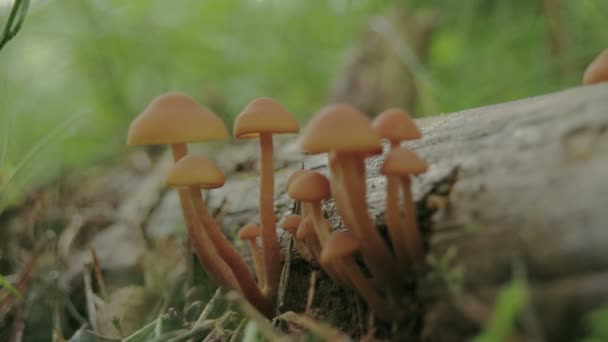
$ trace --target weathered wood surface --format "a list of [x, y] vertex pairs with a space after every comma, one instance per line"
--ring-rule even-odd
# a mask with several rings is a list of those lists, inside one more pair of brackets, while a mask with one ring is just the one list
[[[500, 286], [513, 280], [517, 271], [530, 285], [532, 299], [519, 335], [530, 339], [567, 340], [582, 333], [582, 314], [608, 303], [608, 83], [590, 87], [582, 87], [538, 97], [419, 120], [424, 139], [408, 144], [430, 164], [430, 171], [413, 181], [413, 193], [423, 211], [426, 205], [420, 201], [433, 192], [447, 198], [447, 207], [438, 210], [425, 225], [429, 253], [439, 258], [451, 247], [456, 251], [453, 266], [464, 269], [463, 291], [480, 307], [491, 311], [494, 297]], [[460, 340], [478, 330], [480, 322], [473, 322], [468, 308], [454, 304], [453, 296], [439, 280], [420, 279], [419, 298], [427, 310], [422, 335], [431, 340]], [[211, 202], [215, 207], [224, 202], [223, 226], [235, 228], [256, 218], [257, 174], [253, 168], [249, 174], [239, 173], [223, 190], [211, 193]], [[291, 172], [300, 167], [301, 158], [292, 142], [278, 143], [277, 194], [278, 216], [287, 215], [291, 204], [284, 194], [284, 181]], [[368, 199], [371, 211], [381, 223], [384, 204], [384, 179], [377, 171], [382, 158], [374, 158], [368, 162]], [[233, 160], [223, 160], [224, 166], [235, 165], [235, 158], [256, 159], [256, 145], [242, 145], [236, 153], [223, 153]], [[305, 167], [326, 171], [325, 156], [304, 158]], [[338, 225], [331, 203], [326, 203], [327, 215]]]

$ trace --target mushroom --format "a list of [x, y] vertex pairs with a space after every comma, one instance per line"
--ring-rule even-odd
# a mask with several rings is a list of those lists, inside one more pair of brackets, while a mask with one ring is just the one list
[[418, 228], [416, 210], [412, 197], [410, 175], [417, 175], [426, 172], [428, 168], [427, 164], [423, 161], [412, 151], [404, 147], [397, 147], [390, 151], [381, 168], [381, 172], [386, 175], [400, 177], [403, 194], [403, 203], [405, 230], [400, 231], [404, 237], [398, 241], [404, 241], [408, 254], [410, 260], [419, 265], [423, 260], [422, 242]]
[[312, 255], [310, 251], [306, 245], [302, 241], [295, 239], [297, 232], [298, 228], [302, 220], [302, 215], [293, 214], [288, 216], [282, 221], [281, 225], [284, 230], [290, 232], [293, 238], [294, 238], [295, 244], [296, 249], [301, 256], [307, 260], [312, 260]]
[[210, 239], [221, 257], [228, 265], [235, 275], [246, 298], [257, 307], [264, 311], [265, 300], [252, 275], [247, 265], [237, 251], [223, 233], [217, 223], [210, 214], [201, 195], [201, 189], [210, 189], [222, 187], [225, 182], [225, 176], [213, 161], [205, 157], [196, 155], [187, 155], [179, 160], [168, 175], [166, 183], [171, 186], [178, 187], [188, 187], [197, 216]]
[[309, 171], [302, 173], [292, 181], [287, 190], [290, 197], [295, 200], [302, 202], [302, 207], [306, 214], [311, 216], [315, 230], [318, 236], [322, 247], [330, 232], [330, 227], [325, 227], [324, 220], [321, 209], [321, 201], [331, 198], [330, 186], [327, 178], [319, 172], [313, 171]]
[[[383, 138], [387, 139], [390, 143], [390, 150], [399, 146], [401, 141], [418, 139], [422, 136], [420, 131], [407, 112], [397, 108], [391, 108], [381, 113], [372, 123], [372, 128]], [[389, 233], [397, 259], [403, 268], [407, 263], [407, 244], [404, 232], [406, 228], [403, 226], [403, 222], [400, 218], [399, 207], [399, 179], [398, 175], [386, 175], [386, 206], [385, 215]]]
[[608, 49], [606, 49], [598, 55], [595, 59], [586, 69], [583, 76], [583, 84], [588, 85], [596, 83], [608, 81]]
[[294, 116], [278, 103], [270, 98], [258, 98], [249, 103], [243, 111], [239, 114], [234, 123], [233, 132], [235, 137], [241, 139], [259, 137], [260, 141], [261, 160], [260, 167], [260, 190], [259, 207], [265, 270], [266, 285], [264, 291], [273, 307], [276, 300], [281, 270], [281, 266], [279, 244], [276, 229], [276, 219], [274, 213], [274, 183], [273, 134], [288, 133], [298, 133], [299, 125]]
[[[226, 262], [220, 255], [217, 250], [207, 231], [201, 228], [201, 224], [198, 217], [196, 216], [192, 201], [187, 195], [187, 190], [192, 183], [186, 178], [180, 179], [178, 170], [177, 175], [174, 167], [166, 180], [166, 184], [169, 186], [177, 187], [182, 201], [183, 212], [191, 242], [198, 257], [200, 262], [210, 274], [213, 279], [221, 286], [230, 289], [241, 290], [235, 275], [232, 270]], [[217, 183], [217, 179], [212, 178], [219, 176], [210, 172], [206, 172], [203, 177], [204, 187], [213, 187], [212, 183]], [[181, 196], [185, 191], [186, 195]], [[178, 162], [175, 166], [180, 166]], [[221, 184], [224, 184], [222, 179]]]
[[311, 252], [313, 257], [318, 261], [320, 256], [321, 250], [321, 245], [317, 235], [315, 231], [314, 226], [312, 222], [312, 217], [308, 216], [302, 219], [300, 223], [296, 232], [296, 239], [299, 241], [303, 241]]
[[338, 276], [337, 270], [332, 263], [321, 263], [320, 257], [322, 252], [321, 243], [314, 227], [313, 221], [311, 215], [303, 218], [297, 230], [296, 237], [297, 241], [304, 241], [316, 260], [323, 268], [330, 278], [341, 285], [348, 284], [347, 278]]
[[260, 231], [259, 226], [249, 223], [242, 227], [239, 232], [239, 239], [244, 240], [248, 240], [252, 256], [258, 284], [262, 287], [265, 282], [264, 277], [265, 277], [263, 259], [257, 244], [256, 240], [260, 235]]
[[299, 146], [305, 153], [316, 154], [330, 152], [329, 161], [331, 173], [331, 191], [336, 203], [337, 210], [347, 226], [352, 229], [356, 237], [361, 241], [366, 241], [361, 246], [361, 251], [365, 261], [373, 276], [384, 286], [393, 290], [397, 291], [396, 276], [393, 258], [387, 245], [378, 232], [368, 212], [366, 197], [366, 182], [364, 164], [365, 153], [376, 152], [380, 145], [380, 138], [377, 133], [372, 130], [370, 120], [361, 112], [348, 104], [335, 104], [326, 107], [316, 114], [303, 131], [299, 140]]
[[373, 311], [383, 320], [388, 321], [394, 319], [392, 310], [389, 302], [377, 291], [369, 280], [364, 275], [359, 268], [352, 256], [359, 249], [361, 245], [358, 239], [350, 231], [341, 231], [332, 233], [327, 240], [320, 257], [321, 259], [321, 264], [333, 264], [337, 266], [345, 272], [352, 285], [365, 300]]
[[[302, 165], [302, 169], [297, 170], [292, 173], [288, 178], [286, 181], [285, 186], [285, 193], [293, 181], [293, 180], [300, 176], [300, 175], [309, 171], [310, 170], [307, 170], [303, 169], [303, 163]], [[301, 205], [302, 204], [298, 201], [295, 202], [294, 212], [300, 214], [304, 215], [304, 213], [302, 210]]]
[[[307, 217], [311, 217], [314, 229], [319, 239], [322, 251], [325, 247], [325, 244], [331, 232], [331, 223], [324, 218], [321, 208], [321, 201], [331, 197], [329, 180], [321, 173], [314, 171], [309, 171], [301, 174], [295, 178], [288, 188], [288, 195], [294, 199], [302, 202], [302, 208]], [[340, 268], [333, 265], [327, 268], [333, 269], [331, 273], [335, 273], [340, 282], [348, 284], [347, 278]]]
[[[224, 140], [229, 137], [224, 123], [214, 114], [203, 107], [190, 97], [179, 93], [166, 93], [155, 98], [147, 107], [131, 124], [128, 131], [127, 144], [133, 146], [159, 144], [171, 144], [174, 160], [178, 161], [187, 154], [186, 143], [195, 141]], [[240, 288], [231, 269], [219, 255], [212, 242], [203, 229], [196, 215], [193, 203], [187, 187], [179, 187], [178, 192], [183, 214], [192, 245], [201, 263], [210, 273], [220, 286], [239, 291]]]

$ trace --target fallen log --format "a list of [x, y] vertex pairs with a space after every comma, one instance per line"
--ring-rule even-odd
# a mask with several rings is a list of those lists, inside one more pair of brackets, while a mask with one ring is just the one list
[[[419, 333], [427, 341], [460, 341], [478, 334], [490, 318], [496, 296], [502, 286], [518, 279], [525, 282], [529, 300], [513, 325], [513, 334], [524, 339], [553, 341], [568, 340], [585, 335], [584, 314], [608, 304], [608, 83], [594, 86], [576, 88], [552, 94], [419, 120], [424, 139], [407, 144], [430, 164], [429, 172], [413, 180], [413, 193], [418, 204], [428, 255], [432, 261], [443, 260], [450, 268], [438, 270], [431, 262], [426, 276], [419, 278], [416, 296], [423, 318]], [[247, 173], [235, 166], [252, 163], [258, 152], [249, 145], [241, 145], [224, 154], [230, 161], [222, 160], [226, 168], [236, 170], [227, 186], [211, 195], [211, 206], [227, 208], [221, 218], [222, 226], [234, 230], [248, 222], [257, 220], [257, 173], [253, 167]], [[300, 167], [301, 159], [292, 141], [279, 144], [277, 179], [277, 213], [279, 218], [289, 213], [292, 204], [284, 194], [284, 183], [289, 174]], [[378, 172], [382, 156], [368, 160], [368, 199], [370, 211], [377, 219], [378, 225], [383, 225], [384, 179]], [[313, 156], [303, 159], [305, 167], [326, 172], [326, 157]], [[325, 205], [326, 214], [337, 228], [341, 224], [330, 202]], [[438, 273], [457, 271], [461, 274], [455, 280]]]

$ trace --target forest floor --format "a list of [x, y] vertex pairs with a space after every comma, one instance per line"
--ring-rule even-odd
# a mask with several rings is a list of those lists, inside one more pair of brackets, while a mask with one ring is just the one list
[[[176, 192], [164, 187], [164, 178], [172, 163], [169, 154], [160, 149], [134, 149], [114, 163], [64, 175], [52, 184], [32, 192], [21, 204], [5, 210], [0, 217], [0, 271], [5, 289], [0, 294], [0, 341], [32, 340], [113, 341], [129, 336], [126, 341], [255, 340], [259, 334], [269, 339], [317, 337], [322, 340], [371, 339], [459, 341], [487, 331], [485, 341], [500, 341], [510, 336], [518, 340], [570, 341], [583, 336], [607, 336], [608, 280], [606, 212], [601, 203], [608, 201], [607, 173], [608, 143], [607, 84], [581, 87], [539, 97], [420, 120], [423, 139], [409, 145], [432, 165], [427, 173], [413, 180], [412, 190], [425, 243], [429, 268], [415, 278], [405, 274], [401, 320], [390, 325], [374, 321], [357, 295], [334, 284], [317, 265], [306, 262], [296, 254], [288, 235], [280, 231], [285, 263], [279, 296], [278, 315], [270, 325], [240, 299], [215, 294], [215, 288], [190, 252]], [[226, 186], [208, 193], [207, 202], [220, 225], [246, 257], [248, 250], [233, 238], [240, 227], [257, 219], [258, 177], [258, 148], [254, 142], [221, 146], [194, 147], [193, 152], [213, 157], [227, 176]], [[302, 167], [327, 172], [325, 156], [301, 157], [290, 138], [277, 139], [275, 174], [275, 211], [278, 221], [295, 210], [285, 193], [285, 183], [290, 173]], [[384, 177], [377, 172], [382, 158], [368, 159], [368, 207], [381, 232], [383, 228]], [[331, 200], [324, 204], [325, 215], [338, 230], [342, 225]]]

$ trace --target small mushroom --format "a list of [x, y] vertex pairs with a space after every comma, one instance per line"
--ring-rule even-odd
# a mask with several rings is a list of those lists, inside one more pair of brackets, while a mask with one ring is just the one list
[[298, 228], [303, 218], [302, 215], [293, 214], [288, 216], [282, 221], [281, 225], [284, 230], [289, 232], [292, 236], [294, 238], [295, 244], [296, 249], [301, 256], [307, 260], [312, 260], [312, 255], [310, 251], [306, 245], [301, 241], [300, 241], [295, 238], [297, 233]]
[[318, 237], [315, 231], [314, 226], [312, 222], [312, 217], [308, 216], [302, 219], [300, 223], [296, 232], [296, 237], [297, 241], [301, 241], [305, 243], [308, 248], [311, 252], [314, 258], [318, 261], [320, 256], [321, 250], [321, 245]]
[[169, 174], [166, 181], [167, 185], [177, 187], [188, 187], [198, 218], [202, 224], [203, 228], [210, 238], [221, 257], [229, 266], [235, 275], [246, 298], [258, 308], [263, 308], [265, 301], [264, 297], [257, 285], [247, 265], [237, 251], [223, 233], [218, 225], [209, 212], [201, 195], [201, 189], [210, 189], [222, 187], [225, 182], [225, 176], [213, 161], [205, 157], [196, 155], [187, 155], [178, 161]]
[[403, 233], [402, 237], [397, 241], [404, 241], [408, 252], [409, 260], [418, 265], [423, 262], [424, 254], [422, 248], [422, 242], [418, 228], [416, 210], [411, 191], [411, 184], [410, 175], [417, 175], [426, 172], [428, 168], [427, 164], [423, 161], [412, 151], [404, 147], [398, 147], [391, 150], [384, 162], [381, 169], [382, 173], [388, 176], [395, 176], [400, 177], [403, 194], [404, 230], [399, 231], [399, 234]]
[[239, 139], [254, 138], [260, 138], [261, 161], [260, 166], [260, 190], [259, 207], [265, 270], [266, 274], [266, 286], [264, 291], [268, 299], [273, 305], [276, 300], [281, 270], [281, 266], [279, 244], [276, 229], [276, 220], [274, 212], [274, 171], [273, 148], [273, 134], [294, 133], [299, 132], [299, 125], [294, 116], [272, 98], [258, 98], [249, 103], [235, 120], [233, 130], [234, 136]]
[[322, 251], [321, 243], [314, 227], [313, 221], [311, 216], [307, 216], [302, 219], [296, 234], [296, 240], [304, 242], [312, 253], [315, 259], [323, 268], [330, 277], [331, 279], [340, 284], [348, 284], [347, 278], [338, 276], [335, 266], [331, 263], [327, 263], [321, 264], [320, 258]]
[[303, 208], [312, 218], [315, 230], [318, 236], [322, 247], [330, 232], [329, 227], [324, 227], [323, 216], [321, 210], [321, 201], [331, 198], [330, 186], [327, 178], [319, 172], [313, 171], [309, 171], [298, 176], [290, 185], [287, 190], [289, 195], [292, 199], [303, 202]]
[[583, 84], [588, 85], [608, 81], [608, 49], [606, 49], [598, 55], [595, 59], [586, 69], [583, 76]]
[[[290, 175], [286, 181], [285, 186], [285, 193], [293, 181], [293, 180], [300, 176], [300, 175], [309, 171], [310, 170], [301, 169], [297, 170]], [[294, 211], [295, 213], [304, 215], [304, 213], [301, 207], [301, 202], [297, 201], [295, 203]]]
[[[372, 123], [372, 128], [382, 137], [389, 141], [391, 149], [397, 148], [402, 141], [419, 139], [422, 136], [420, 131], [406, 111], [396, 108], [391, 108], [381, 113]], [[399, 176], [390, 174], [386, 176], [386, 205], [385, 216], [389, 234], [398, 260], [403, 269], [407, 263], [407, 244], [404, 232], [406, 229], [403, 222], [400, 218], [398, 202], [399, 198], [398, 194], [399, 190]]]
[[[329, 180], [321, 173], [314, 171], [309, 171], [299, 175], [290, 185], [288, 189], [288, 195], [294, 199], [302, 202], [302, 207], [307, 216], [312, 218], [313, 227], [319, 240], [321, 245], [321, 249], [325, 249], [325, 243], [329, 237], [332, 228], [331, 223], [324, 218], [321, 208], [321, 201], [331, 197]], [[336, 269], [335, 273], [340, 282], [348, 284], [347, 278], [340, 269], [332, 265], [330, 269]]]
[[[180, 193], [180, 199], [183, 199], [182, 206], [191, 242], [201, 263], [210, 274], [212, 278], [222, 286], [228, 289], [239, 290], [241, 289], [237, 279], [231, 268], [221, 256], [214, 243], [209, 235], [207, 230], [203, 229], [200, 219], [196, 216], [193, 203], [187, 195], [182, 197], [183, 189], [188, 189], [192, 183], [187, 178], [179, 179], [179, 173], [171, 172], [165, 183], [169, 186], [177, 187]], [[207, 173], [204, 182], [208, 184], [217, 180], [210, 180], [218, 174]], [[178, 162], [175, 166], [180, 166]], [[171, 171], [175, 171], [175, 167]]]
[[254, 263], [254, 267], [259, 286], [263, 288], [265, 281], [264, 276], [265, 278], [264, 266], [262, 256], [256, 241], [257, 238], [261, 235], [260, 232], [259, 226], [251, 223], [242, 227], [239, 232], [239, 239], [248, 241]]
[[331, 264], [335, 265], [345, 272], [351, 284], [364, 299], [380, 319], [387, 321], [394, 319], [393, 311], [389, 302], [375, 289], [373, 285], [364, 275], [359, 268], [352, 256], [359, 249], [361, 245], [358, 239], [349, 231], [333, 232], [327, 240], [320, 257], [321, 259], [321, 264]]

